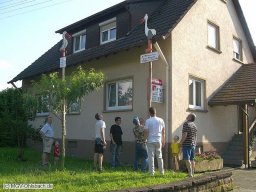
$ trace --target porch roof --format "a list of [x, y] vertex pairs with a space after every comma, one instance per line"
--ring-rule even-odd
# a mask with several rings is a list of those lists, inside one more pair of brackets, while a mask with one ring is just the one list
[[208, 104], [212, 106], [213, 105], [229, 105], [250, 104], [255, 104], [256, 100], [256, 63], [252, 63], [254, 64], [246, 64], [242, 65], [234, 75], [225, 83], [223, 87], [219, 89], [213, 97], [209, 100]]

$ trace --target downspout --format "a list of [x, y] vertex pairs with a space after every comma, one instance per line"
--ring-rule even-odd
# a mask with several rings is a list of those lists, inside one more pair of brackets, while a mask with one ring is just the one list
[[[166, 100], [165, 98], [166, 103], [165, 112], [166, 121], [165, 125], [166, 131], [166, 143], [168, 144], [169, 140], [170, 142], [169, 135], [169, 131], [170, 127], [169, 118], [170, 113], [169, 110], [169, 82], [170, 80], [169, 75], [170, 65], [166, 59], [166, 58], [161, 49], [158, 43], [156, 41], [154, 44], [155, 49], [158, 51], [160, 58], [161, 58], [165, 65], [166, 71], [165, 69], [166, 78], [165, 82], [166, 86], [165, 96]], [[165, 154], [171, 154], [167, 151], [169, 151], [169, 145], [165, 147]], [[167, 165], [169, 165], [169, 157], [168, 156]], [[169, 167], [171, 166], [167, 166]]]

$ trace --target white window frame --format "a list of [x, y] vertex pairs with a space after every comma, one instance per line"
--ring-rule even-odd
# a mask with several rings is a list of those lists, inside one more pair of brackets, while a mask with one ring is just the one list
[[235, 37], [233, 37], [233, 58], [236, 60], [242, 61], [242, 42], [239, 38]]
[[[205, 80], [204, 80], [190, 76], [189, 79], [189, 90], [188, 88], [189, 92], [189, 100], [188, 98], [189, 105], [189, 109], [202, 110], [204, 110], [205, 106]], [[200, 91], [201, 97], [201, 104], [200, 106], [196, 105], [196, 99], [197, 95], [196, 90], [196, 82], [199, 82], [201, 86], [201, 93]], [[194, 103], [190, 104], [190, 94], [191, 94], [190, 90], [190, 86], [191, 82], [193, 86], [193, 102]]]
[[[116, 18], [112, 18], [112, 19], [105, 21], [99, 24], [100, 28], [100, 43], [103, 44], [116, 40], [117, 30], [116, 22]], [[112, 30], [114, 29], [116, 30], [116, 34], [114, 38], [111, 39], [110, 37], [111, 31]], [[106, 41], [103, 41], [103, 35], [104, 31], [105, 33], [106, 31], [108, 36]]]
[[[87, 38], [86, 34], [86, 30], [83, 30], [79, 32], [72, 35], [73, 39], [73, 51], [74, 53], [79, 52], [85, 50], [86, 46], [86, 39], [87, 41], [86, 37]], [[76, 39], [77, 37], [81, 37], [79, 39], [79, 47], [76, 51], [76, 42], [77, 44]], [[83, 36], [86, 36], [84, 37], [85, 39], [85, 43], [83, 48], [82, 45]]]
[[208, 47], [216, 50], [220, 51], [220, 33], [219, 26], [218, 26], [212, 22], [208, 21], [207, 24], [207, 41]]
[[37, 96], [39, 101], [40, 98], [41, 101], [40, 102], [44, 103], [43, 102], [43, 100], [47, 101], [48, 100], [48, 103], [46, 103], [46, 107], [48, 108], [48, 111], [37, 111], [36, 116], [45, 116], [49, 115], [49, 100], [48, 99], [50, 98], [47, 96], [38, 96], [40, 95]]
[[[69, 102], [68, 109], [67, 113], [70, 114], [79, 114], [81, 111], [81, 100], [79, 99], [77, 99], [74, 101]], [[78, 110], [74, 110], [75, 108], [71, 105], [78, 105], [74, 107], [78, 108], [76, 109]]]
[[[123, 106], [119, 106], [118, 101], [119, 100], [118, 95], [118, 84], [121, 83], [127, 82], [131, 83], [132, 88], [132, 92], [134, 90], [133, 86], [133, 82], [132, 78], [126, 78], [128, 79], [124, 79], [115, 81], [107, 82], [106, 85], [106, 110], [108, 111], [125, 110], [131, 110], [133, 106], [133, 93], [132, 95], [131, 102], [130, 100], [131, 104], [129, 105]], [[109, 90], [109, 85], [111, 84], [115, 84], [116, 90], [115, 95], [116, 93], [115, 97], [116, 101], [115, 99], [115, 106], [109, 106], [110, 93], [112, 93]]]

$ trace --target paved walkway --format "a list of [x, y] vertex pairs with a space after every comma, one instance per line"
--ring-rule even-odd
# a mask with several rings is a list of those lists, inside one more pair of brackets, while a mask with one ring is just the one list
[[235, 187], [233, 191], [234, 192], [256, 192], [256, 168], [251, 169], [247, 169], [237, 168], [239, 169], [234, 169], [234, 171], [232, 171], [233, 175], [234, 183]]

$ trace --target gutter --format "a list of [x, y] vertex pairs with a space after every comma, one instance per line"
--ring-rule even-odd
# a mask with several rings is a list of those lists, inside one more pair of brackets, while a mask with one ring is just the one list
[[[166, 91], [165, 96], [166, 104], [165, 111], [166, 121], [165, 125], [166, 133], [166, 144], [167, 142], [167, 145], [170, 140], [169, 135], [169, 130], [171, 126], [170, 125], [169, 119], [170, 113], [169, 108], [169, 99], [170, 91], [169, 87], [170, 77], [170, 65], [167, 60], [160, 47], [158, 43], [156, 41], [154, 44], [155, 49], [159, 52], [160, 58], [161, 58], [165, 65], [166, 71], [165, 69], [166, 75], [166, 81], [165, 79], [166, 87]], [[165, 155], [166, 153], [168, 158], [169, 154], [169, 148], [169, 144], [166, 148], [165, 146]], [[168, 164], [169, 160], [167, 163]]]

